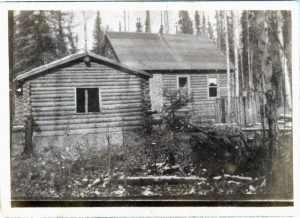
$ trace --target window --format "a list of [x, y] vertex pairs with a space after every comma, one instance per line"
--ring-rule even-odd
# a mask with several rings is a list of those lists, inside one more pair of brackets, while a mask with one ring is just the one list
[[76, 112], [79, 113], [98, 112], [100, 112], [99, 92], [99, 88], [76, 88]]
[[178, 87], [181, 88], [188, 88], [188, 81], [187, 77], [179, 77], [178, 80]]
[[209, 97], [217, 97], [218, 95], [217, 82], [217, 78], [208, 78], [208, 83], [209, 93]]
[[178, 76], [177, 79], [177, 86], [179, 90], [182, 90], [186, 92], [187, 95], [189, 92], [189, 77], [187, 76]]

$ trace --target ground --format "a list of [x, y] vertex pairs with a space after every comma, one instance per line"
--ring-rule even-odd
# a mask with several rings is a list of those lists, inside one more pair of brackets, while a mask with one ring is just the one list
[[260, 199], [264, 198], [281, 199], [291, 199], [293, 191], [292, 184], [292, 147], [291, 134], [285, 134], [279, 139], [281, 143], [279, 159], [272, 164], [277, 167], [271, 181], [268, 176], [264, 154], [267, 150], [262, 148], [260, 134], [249, 134], [251, 143], [236, 129], [227, 131], [218, 129], [212, 129], [205, 128], [206, 132], [188, 133], [176, 133], [168, 131], [153, 130], [149, 137], [144, 136], [137, 138], [130, 137], [123, 146], [111, 145], [98, 150], [85, 149], [89, 146], [83, 145], [73, 150], [68, 147], [63, 149], [52, 146], [42, 152], [38, 153], [26, 158], [20, 154], [11, 156], [11, 187], [13, 199], [73, 199], [81, 198], [85, 199], [92, 198], [133, 198], [133, 199], [158, 197], [162, 199], [166, 198], [210, 199]]
[[184, 167], [177, 165], [171, 167], [164, 163], [157, 163], [155, 170], [147, 165], [143, 165], [139, 168], [130, 165], [125, 172], [123, 161], [115, 164], [112, 170], [113, 177], [110, 181], [110, 170], [106, 169], [108, 165], [107, 161], [100, 156], [94, 156], [87, 159], [73, 160], [68, 159], [62, 155], [53, 158], [48, 154], [23, 160], [19, 155], [12, 158], [12, 194], [13, 198], [45, 199], [50, 198], [60, 199], [77, 198], [112, 197], [139, 197], [159, 196], [166, 197], [170, 196], [185, 197], [196, 197], [216, 195], [250, 195], [260, 194], [264, 192], [265, 181], [264, 177], [257, 178], [235, 175], [230, 175], [225, 173], [209, 178], [205, 176], [208, 169], [201, 168], [200, 176], [195, 166], [191, 165]]

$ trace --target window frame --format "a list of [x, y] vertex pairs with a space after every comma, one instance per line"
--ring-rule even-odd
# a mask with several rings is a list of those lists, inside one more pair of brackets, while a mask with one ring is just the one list
[[[90, 114], [101, 113], [102, 109], [101, 108], [102, 103], [101, 105], [101, 91], [100, 87], [93, 86], [91, 87], [74, 87], [75, 99], [74, 98], [75, 104], [75, 114]], [[99, 111], [97, 112], [77, 112], [77, 89], [98, 89], [98, 95], [99, 107]]]
[[[219, 92], [219, 76], [217, 75], [207, 75], [207, 93], [208, 99], [215, 99], [220, 97]], [[212, 96], [211, 98], [209, 91], [210, 88], [209, 83], [209, 79], [212, 79], [210, 78], [216, 79], [217, 84], [216, 88], [217, 90], [217, 94], [216, 96]]]
[[191, 92], [190, 87], [190, 75], [180, 74], [181, 75], [176, 75], [176, 78], [177, 90], [183, 89], [179, 87], [179, 78], [187, 78], [187, 88], [188, 92], [187, 92], [189, 96]]

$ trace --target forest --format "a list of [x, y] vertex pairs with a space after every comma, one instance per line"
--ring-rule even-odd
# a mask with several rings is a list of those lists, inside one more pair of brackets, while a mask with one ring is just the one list
[[[291, 132], [292, 110], [292, 17], [291, 11], [215, 11], [213, 16], [200, 10], [196, 11], [178, 11], [176, 34], [199, 34], [211, 39], [226, 58], [227, 66], [227, 96], [225, 100], [226, 114], [222, 125], [204, 124], [190, 119], [189, 112], [180, 113], [182, 109], [192, 100], [184, 97], [177, 93], [169, 93], [165, 89], [164, 96], [171, 104], [164, 105], [160, 124], [149, 120], [139, 139], [128, 136], [122, 147], [110, 145], [104, 152], [96, 154], [82, 148], [76, 153], [62, 153], [54, 148], [42, 155], [12, 156], [12, 192], [14, 197], [53, 198], [62, 198], [87, 197], [92, 198], [107, 197], [149, 197], [180, 196], [204, 199], [222, 199], [228, 195], [246, 199], [291, 199], [293, 194], [292, 171], [292, 136]], [[9, 11], [9, 36], [10, 88], [14, 90], [13, 78], [22, 73], [79, 51], [78, 36], [75, 29], [79, 24], [74, 21], [74, 13], [70, 11]], [[110, 26], [103, 27], [100, 11], [96, 11], [94, 18], [92, 52], [102, 55], [104, 34]], [[145, 11], [145, 20], [136, 17], [136, 27], [131, 31], [151, 33], [153, 28], [151, 22], [151, 11]], [[168, 11], [161, 11], [160, 34], [169, 34]], [[81, 12], [84, 37], [84, 50], [87, 51], [87, 20], [91, 18], [87, 12]], [[127, 14], [124, 10], [124, 21], [119, 22], [119, 31], [126, 31]], [[10, 93], [11, 105], [14, 105], [15, 91]], [[11, 110], [11, 122], [15, 119]], [[239, 105], [247, 105], [243, 110]]]

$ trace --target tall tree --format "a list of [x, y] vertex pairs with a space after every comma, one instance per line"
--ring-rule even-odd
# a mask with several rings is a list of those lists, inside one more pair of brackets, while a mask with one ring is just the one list
[[104, 36], [104, 32], [102, 31], [101, 24], [101, 20], [100, 13], [98, 10], [97, 13], [95, 20], [93, 35], [94, 43], [93, 42], [93, 47], [92, 51], [97, 54], [101, 54], [102, 52], [102, 45]]
[[207, 29], [206, 18], [204, 12], [202, 12], [202, 32], [205, 36], [207, 33]]
[[141, 18], [137, 18], [136, 25], [136, 32], [142, 32], [142, 23], [140, 19]]
[[145, 27], [145, 32], [151, 32], [151, 25], [150, 16], [150, 12], [148, 11], [146, 11]]
[[268, 26], [265, 11], [258, 11], [256, 17], [256, 22], [257, 30], [256, 32], [258, 40], [258, 52], [260, 57], [260, 61], [261, 71], [263, 73], [264, 83], [264, 91], [266, 99], [265, 108], [265, 112], [268, 123], [268, 136], [269, 140], [268, 144], [269, 152], [268, 159], [269, 167], [270, 179], [272, 179], [272, 174], [274, 171], [272, 164], [278, 153], [278, 135], [279, 137], [278, 128], [277, 116], [276, 112], [277, 110], [275, 102], [276, 98], [276, 89], [274, 81], [274, 76], [272, 64], [273, 60], [269, 52], [270, 46], [268, 34]]
[[283, 30], [284, 20], [281, 11], [277, 11], [277, 35], [279, 46], [279, 53], [282, 71], [284, 76], [284, 91], [286, 102], [289, 110], [293, 109], [292, 108], [292, 98], [291, 91], [290, 78], [290, 74], [288, 64], [288, 58], [285, 51], [285, 47], [287, 47], [285, 44], [285, 42], [283, 34]]
[[196, 33], [197, 35], [201, 34], [200, 20], [200, 16], [198, 11], [196, 11], [195, 14], [195, 27]]
[[224, 16], [225, 11], [216, 11], [215, 15], [216, 23], [217, 39], [217, 43], [220, 50], [224, 53], [226, 53], [225, 39]]
[[233, 43], [234, 51], [234, 56], [235, 80], [235, 96], [238, 97], [239, 97], [240, 92], [239, 85], [240, 80], [239, 77], [239, 37], [238, 16], [236, 12], [234, 11], [232, 11], [233, 27], [234, 35], [233, 33], [234, 38], [233, 36], [234, 45]]
[[163, 18], [164, 22], [164, 32], [165, 34], [169, 34], [169, 14], [167, 10], [163, 11], [164, 17], [163, 15], [164, 20]]
[[77, 33], [76, 35], [73, 31], [74, 26], [73, 22], [74, 18], [74, 14], [75, 13], [71, 12], [67, 20], [67, 28], [66, 26], [67, 31], [66, 36], [68, 40], [70, 48], [69, 49], [69, 53], [73, 54], [77, 52], [78, 51], [77, 47], [78, 39]]
[[179, 27], [179, 33], [184, 34], [193, 34], [194, 32], [193, 25], [192, 21], [189, 16], [188, 11], [181, 10], [180, 12], [179, 10], [179, 19], [178, 23]]
[[213, 27], [209, 19], [208, 22], [207, 29], [208, 35], [208, 37], [213, 40], [215, 40]]
[[121, 20], [120, 22], [119, 20], [119, 32], [122, 32]]
[[224, 25], [225, 23], [225, 38], [226, 52], [226, 56], [227, 74], [227, 100], [228, 98], [227, 106], [228, 122], [231, 123], [231, 78], [230, 65], [229, 50], [229, 46], [228, 25], [227, 18], [227, 14], [225, 11]]
[[16, 17], [16, 30], [14, 48], [14, 64], [16, 72], [27, 70], [37, 67], [50, 62], [54, 60], [57, 54], [56, 53], [55, 39], [53, 35], [50, 27], [48, 18], [44, 11], [21, 11]]
[[53, 26], [53, 32], [55, 33], [56, 43], [56, 50], [58, 58], [64, 57], [65, 56], [69, 53], [68, 51], [67, 36], [65, 32], [66, 32], [67, 26], [67, 18], [69, 15], [69, 13], [68, 12], [56, 11], [52, 11], [50, 12], [51, 16], [51, 18], [50, 16]]
[[[14, 61], [13, 57], [14, 51], [14, 43], [13, 41], [15, 32], [14, 23], [14, 11], [10, 10], [8, 13], [9, 37], [9, 82], [9, 90], [10, 116], [10, 123], [14, 124], [15, 106], [14, 104], [15, 100], [15, 94], [14, 89], [15, 91], [15, 86], [13, 82], [14, 76], [15, 78], [13, 66], [14, 66]], [[10, 125], [10, 138], [12, 135], [12, 126], [14, 125]], [[12, 143], [10, 143], [10, 149], [12, 149]]]

